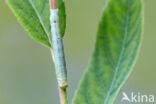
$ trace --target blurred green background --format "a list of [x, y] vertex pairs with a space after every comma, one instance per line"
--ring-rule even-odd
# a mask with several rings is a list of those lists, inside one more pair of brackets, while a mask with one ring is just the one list
[[[0, 0], [0, 104], [59, 104], [57, 85], [54, 68], [49, 49], [39, 44], [31, 39], [17, 21], [6, 4], [4, 0]], [[69, 86], [68, 90], [69, 94], [69, 101], [71, 102], [74, 92], [77, 87], [79, 81], [82, 74], [87, 67], [93, 51], [98, 23], [99, 20], [104, 9], [105, 0], [66, 0], [67, 22], [67, 28], [64, 40], [68, 72]], [[140, 55], [135, 66], [134, 70], [124, 86], [121, 90], [122, 91], [129, 93], [133, 91], [136, 92], [140, 92], [143, 94], [156, 94], [156, 45], [156, 13], [155, 0], [144, 0], [145, 18], [144, 35], [144, 39]], [[120, 93], [115, 103], [116, 104], [121, 104], [121, 98], [122, 94]]]

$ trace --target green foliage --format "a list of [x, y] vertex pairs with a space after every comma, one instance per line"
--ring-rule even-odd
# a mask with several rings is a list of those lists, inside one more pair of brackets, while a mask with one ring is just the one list
[[[49, 0], [7, 0], [7, 2], [10, 7], [14, 13], [15, 15], [22, 25], [26, 30], [32, 37], [32, 38], [45, 45], [49, 47], [51, 47], [51, 38], [50, 25], [49, 14], [50, 16]], [[62, 37], [64, 35], [66, 24], [66, 20], [65, 9], [64, 2], [62, 0], [58, 0], [58, 5], [60, 20], [60, 25]]]
[[82, 80], [81, 81], [79, 89], [77, 91], [75, 96], [73, 100], [73, 104], [112, 104], [120, 89], [130, 73], [132, 69], [131, 69], [135, 62], [138, 52], [141, 41], [142, 25], [143, 20], [142, 5], [142, 1], [140, 0], [110, 0], [106, 8], [99, 26], [94, 54], [90, 65]]
[[[82, 80], [81, 81], [79, 89], [77, 91], [73, 100], [73, 104], [112, 104], [120, 89], [123, 84], [132, 70], [132, 68], [134, 65], [141, 41], [142, 27], [143, 21], [142, 4], [142, 0], [110, 0], [104, 13], [101, 21], [99, 27], [95, 49], [91, 63]], [[34, 39], [43, 44], [51, 48], [51, 34], [50, 30], [49, 9], [49, 0], [7, 0], [8, 4], [20, 22], [26, 30]], [[60, 25], [62, 38], [65, 32], [66, 22], [65, 8], [63, 0], [58, 0], [58, 5], [60, 21]]]

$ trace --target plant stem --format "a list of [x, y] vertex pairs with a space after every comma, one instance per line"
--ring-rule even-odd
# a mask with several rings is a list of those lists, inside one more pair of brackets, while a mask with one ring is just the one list
[[68, 104], [67, 99], [67, 94], [66, 89], [68, 85], [67, 80], [67, 75], [66, 64], [64, 54], [64, 52], [62, 38], [60, 33], [59, 20], [57, 5], [57, 0], [49, 0], [50, 2], [50, 22], [51, 26], [52, 40], [52, 47], [51, 51], [53, 59], [55, 66], [56, 74], [58, 82], [59, 93], [60, 99], [60, 104]]
[[60, 104], [68, 104], [67, 97], [67, 93], [66, 88], [63, 88], [59, 87], [59, 92], [60, 100]]

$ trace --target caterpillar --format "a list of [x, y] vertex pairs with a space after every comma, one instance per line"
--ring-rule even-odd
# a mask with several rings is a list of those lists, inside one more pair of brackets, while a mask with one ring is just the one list
[[62, 39], [60, 31], [59, 22], [59, 18], [58, 13], [57, 4], [56, 0], [50, 0], [50, 22], [51, 26], [52, 40], [51, 38], [52, 42], [52, 46], [53, 50], [51, 50], [52, 53], [55, 66], [56, 74], [58, 83], [60, 87], [66, 88], [68, 86], [67, 81], [67, 72], [65, 59], [63, 46]]

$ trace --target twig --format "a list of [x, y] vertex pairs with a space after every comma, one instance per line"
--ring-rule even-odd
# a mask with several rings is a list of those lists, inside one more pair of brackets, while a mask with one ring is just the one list
[[51, 26], [52, 40], [51, 38], [52, 42], [51, 41], [53, 50], [51, 50], [51, 51], [53, 58], [55, 66], [56, 74], [58, 82], [59, 90], [60, 100], [60, 104], [68, 104], [67, 101], [67, 94], [66, 89], [68, 85], [67, 80], [67, 75], [66, 64], [64, 55], [64, 51], [63, 47], [62, 38], [60, 33], [59, 20], [57, 5], [57, 0], [49, 0], [50, 4], [50, 22]]
[[66, 88], [60, 88], [59, 86], [59, 92], [60, 100], [60, 104], [68, 104], [67, 97], [67, 93]]

